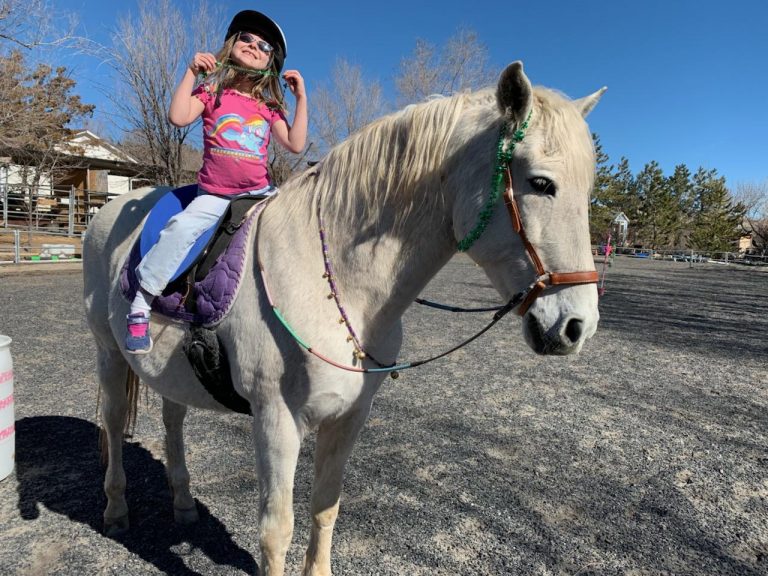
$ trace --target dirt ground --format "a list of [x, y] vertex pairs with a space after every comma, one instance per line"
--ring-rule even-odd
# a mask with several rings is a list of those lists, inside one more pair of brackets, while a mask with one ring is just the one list
[[[519, 320], [509, 316], [484, 337], [448, 358], [385, 382], [348, 466], [334, 546], [333, 573], [341, 575], [748, 576], [768, 575], [768, 271], [712, 264], [696, 265], [619, 257], [607, 273], [599, 331], [578, 357], [550, 358], [533, 355], [521, 339]], [[11, 335], [16, 379], [16, 470], [0, 484], [0, 570], [3, 574], [234, 575], [258, 573], [257, 481], [247, 416], [192, 411], [186, 420], [188, 460], [201, 520], [195, 527], [175, 527], [164, 472], [159, 398], [148, 392], [136, 430], [124, 448], [132, 531], [115, 540], [100, 535], [104, 498], [97, 443], [93, 345], [81, 311], [82, 278], [77, 264], [0, 268], [0, 333]], [[442, 312], [414, 306], [406, 315], [406, 343], [401, 359], [412, 360], [444, 349], [476, 331], [489, 318]], [[423, 297], [456, 305], [484, 306], [497, 300], [478, 267], [457, 256], [425, 290]], [[296, 528], [288, 559], [291, 574], [297, 574], [307, 537], [313, 438], [302, 449], [295, 489]]]

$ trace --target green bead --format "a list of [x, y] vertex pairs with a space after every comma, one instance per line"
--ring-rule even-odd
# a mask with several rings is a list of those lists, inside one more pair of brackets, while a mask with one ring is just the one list
[[506, 123], [501, 126], [497, 143], [496, 160], [491, 181], [491, 192], [487, 201], [478, 215], [478, 220], [475, 226], [462, 240], [457, 243], [457, 251], [467, 251], [483, 233], [492, 216], [496, 205], [502, 192], [504, 181], [504, 174], [507, 168], [511, 164], [516, 143], [522, 141], [525, 135], [525, 131], [532, 116], [532, 109], [526, 120], [514, 131], [507, 150], [504, 149], [508, 127]]

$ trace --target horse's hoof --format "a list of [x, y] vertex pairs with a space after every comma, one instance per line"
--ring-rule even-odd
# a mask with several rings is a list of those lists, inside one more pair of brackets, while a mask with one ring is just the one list
[[115, 537], [127, 533], [129, 529], [129, 518], [127, 514], [123, 516], [115, 518], [110, 518], [104, 517], [103, 530], [103, 534], [108, 537]]
[[183, 509], [174, 508], [174, 519], [177, 524], [181, 524], [183, 525], [196, 523], [199, 519], [199, 515], [196, 506], [191, 507], [193, 508]]

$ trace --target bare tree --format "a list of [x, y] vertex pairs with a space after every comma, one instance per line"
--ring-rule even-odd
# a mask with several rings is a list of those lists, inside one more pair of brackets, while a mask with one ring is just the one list
[[17, 168], [16, 176], [20, 179], [21, 185], [15, 193], [19, 196], [23, 195], [31, 234], [33, 211], [38, 200], [37, 190], [42, 180], [49, 178], [55, 183], [60, 176], [78, 165], [77, 151], [67, 144], [71, 134], [68, 125], [92, 114], [94, 106], [82, 103], [79, 96], [71, 93], [76, 83], [69, 77], [65, 68], [61, 67], [54, 69], [46, 65], [29, 68], [22, 53], [17, 50], [6, 56], [0, 56], [0, 75], [4, 80], [0, 85], [0, 145], [5, 153], [10, 155]]
[[460, 29], [441, 49], [423, 40], [417, 40], [416, 46], [410, 57], [405, 58], [401, 61], [399, 75], [394, 79], [398, 92], [398, 104], [403, 105], [422, 101], [432, 95], [449, 95], [458, 92], [480, 88], [490, 84], [494, 81], [495, 73], [487, 67], [488, 55], [487, 49], [479, 40], [475, 32], [468, 29]]
[[77, 18], [74, 14], [55, 10], [50, 0], [0, 0], [0, 54], [6, 55], [11, 51], [25, 49], [34, 60], [34, 64], [47, 61], [55, 61], [62, 47], [72, 47], [75, 43], [74, 31], [77, 24]]
[[[194, 176], [202, 166], [202, 155], [199, 148], [185, 142], [181, 147], [180, 168], [182, 180], [187, 180], [194, 179]], [[131, 156], [136, 159], [145, 159], [147, 156], [148, 147], [146, 143], [145, 135], [141, 132], [131, 132], [123, 134], [122, 138], [115, 144], [122, 150]]]
[[137, 16], [128, 15], [120, 19], [112, 38], [113, 46], [97, 46], [95, 52], [114, 70], [117, 86], [107, 92], [124, 131], [130, 135], [134, 151], [138, 140], [143, 143], [145, 152], [142, 156], [144, 162], [156, 167], [158, 173], [151, 175], [157, 180], [175, 186], [181, 183], [185, 173], [186, 142], [194, 140], [198, 123], [182, 128], [173, 127], [167, 119], [171, 96], [184, 70], [195, 51], [217, 51], [223, 41], [223, 16], [220, 8], [210, 8], [204, 0], [195, 6], [189, 19], [185, 20], [180, 10], [169, 0], [140, 0]]
[[768, 252], [768, 179], [759, 183], [753, 182], [737, 184], [734, 194], [734, 199], [746, 206], [746, 213], [742, 225], [746, 233], [751, 234], [754, 247], [764, 255]]
[[289, 178], [294, 174], [302, 171], [307, 168], [307, 160], [314, 159], [311, 155], [314, 151], [314, 143], [310, 142], [300, 154], [294, 154], [288, 151], [280, 145], [271, 140], [270, 146], [269, 159], [269, 172], [273, 183], [279, 187]]
[[381, 87], [378, 81], [365, 81], [360, 67], [352, 64], [344, 59], [338, 59], [333, 66], [330, 84], [326, 83], [321, 84], [313, 91], [313, 131], [324, 148], [332, 147], [382, 114], [385, 109]]
[[40, 43], [43, 36], [43, 31], [47, 26], [50, 20], [50, 12], [48, 8], [48, 3], [43, 0], [0, 0], [0, 41], [11, 44], [16, 48], [23, 48], [30, 49]]

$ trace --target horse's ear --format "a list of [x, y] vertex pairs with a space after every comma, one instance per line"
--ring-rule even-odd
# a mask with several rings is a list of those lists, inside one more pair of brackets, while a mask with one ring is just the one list
[[501, 74], [497, 88], [497, 102], [500, 110], [507, 119], [521, 124], [527, 118], [532, 106], [532, 86], [523, 70], [523, 65], [521, 61], [516, 61], [509, 65]]
[[594, 93], [578, 100], [574, 101], [574, 105], [580, 110], [583, 117], [586, 117], [597, 104], [599, 101], [602, 95], [607, 89], [605, 86]]

